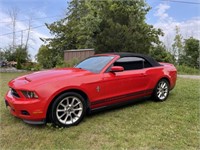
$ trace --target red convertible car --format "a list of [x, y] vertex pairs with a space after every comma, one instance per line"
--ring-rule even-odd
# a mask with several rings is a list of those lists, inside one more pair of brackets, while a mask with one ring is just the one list
[[34, 124], [41, 124], [49, 120], [56, 125], [64, 127], [78, 124], [82, 120], [86, 113], [88, 111], [123, 103], [134, 100], [151, 96], [158, 101], [163, 101], [167, 99], [170, 90], [174, 88], [176, 82], [177, 74], [176, 68], [172, 64], [166, 63], [159, 63], [152, 58], [151, 57], [139, 54], [127, 53], [110, 53], [108, 54], [101, 54], [90, 57], [81, 62], [73, 68], [56, 69], [45, 71], [36, 72], [34, 73], [19, 77], [9, 82], [10, 89], [5, 96], [6, 105], [9, 106], [11, 114], [22, 119], [27, 123]]

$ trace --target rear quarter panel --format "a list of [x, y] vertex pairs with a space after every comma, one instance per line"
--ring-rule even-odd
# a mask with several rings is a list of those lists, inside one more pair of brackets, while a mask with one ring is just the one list
[[173, 64], [167, 63], [159, 63], [164, 66], [162, 67], [165, 69], [168, 76], [170, 80], [170, 89], [173, 89], [174, 88], [176, 84], [177, 74], [177, 70]]
[[173, 89], [176, 83], [177, 73], [176, 69], [172, 64], [162, 63], [161, 64], [162, 66], [155, 67], [149, 68], [146, 69], [146, 73], [150, 79], [149, 85], [147, 87], [150, 89], [154, 89], [160, 79], [164, 78], [168, 79], [170, 85], [170, 89]]

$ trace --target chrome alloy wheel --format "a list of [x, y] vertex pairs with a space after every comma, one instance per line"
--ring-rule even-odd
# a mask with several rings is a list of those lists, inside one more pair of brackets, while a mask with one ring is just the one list
[[56, 111], [56, 116], [59, 122], [63, 123], [61, 124], [69, 125], [75, 123], [81, 116], [83, 112], [83, 105], [80, 99], [74, 96], [69, 96], [67, 97], [66, 97], [62, 100], [60, 102], [57, 106]]
[[159, 83], [157, 87], [157, 97], [161, 100], [163, 100], [167, 97], [168, 93], [168, 89], [169, 91], [168, 86], [168, 85], [164, 80], [160, 82]]

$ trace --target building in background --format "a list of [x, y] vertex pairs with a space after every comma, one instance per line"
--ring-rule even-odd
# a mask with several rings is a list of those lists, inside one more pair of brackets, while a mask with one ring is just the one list
[[67, 62], [73, 61], [74, 59], [78, 59], [76, 60], [81, 61], [86, 58], [94, 55], [95, 53], [94, 49], [77, 49], [73, 50], [65, 50], [64, 53], [64, 60]]

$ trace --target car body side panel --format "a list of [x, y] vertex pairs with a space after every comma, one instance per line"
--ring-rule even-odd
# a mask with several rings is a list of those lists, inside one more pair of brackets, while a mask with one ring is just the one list
[[95, 99], [91, 100], [91, 107], [94, 108], [98, 107], [99, 106], [103, 106], [108, 104], [112, 104], [116, 102], [116, 101], [120, 102], [126, 99], [125, 98], [125, 97], [133, 99], [141, 95], [144, 95], [147, 88], [146, 85], [146, 83], [150, 81], [149, 80], [147, 76], [145, 75], [144, 70], [137, 70], [133, 71], [127, 71], [111, 73], [104, 73], [104, 77], [102, 81], [99, 85], [100, 89], [99, 92], [101, 96], [100, 98], [95, 97]]
[[68, 86], [65, 87], [64, 81], [60, 81], [61, 83], [57, 82], [57, 84], [52, 86], [52, 91], [49, 91], [49, 94], [54, 93], [48, 100], [48, 106], [54, 97], [60, 93], [72, 89], [76, 89], [81, 91], [85, 93], [88, 97], [91, 108], [101, 107], [106, 105], [116, 103], [116, 99], [119, 102], [128, 100], [129, 99], [134, 99], [139, 97], [146, 96], [152, 94], [153, 90], [158, 82], [161, 78], [167, 78], [170, 82], [170, 86], [173, 87], [174, 85], [175, 77], [171, 76], [169, 70], [163, 66], [157, 67], [147, 68], [139, 70], [127, 71], [112, 73], [104, 73], [87, 76], [78, 77], [74, 80], [68, 81]]

